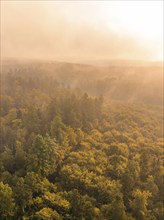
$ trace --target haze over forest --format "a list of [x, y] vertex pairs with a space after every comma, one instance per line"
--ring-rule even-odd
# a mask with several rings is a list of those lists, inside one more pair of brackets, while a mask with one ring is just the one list
[[144, 60], [163, 60], [163, 1], [133, 1], [47, 1], [1, 1], [1, 51], [2, 57], [9, 58], [22, 58], [71, 61], [74, 62], [83, 62], [93, 60], [103, 60], [116, 59], [127, 60], [131, 59]]
[[163, 53], [163, 7], [164, 1], [153, 0], [91, 1], [49, 1], [1, 0], [1, 82], [0, 107], [0, 220], [164, 220], [163, 192], [164, 168], [163, 164], [164, 146], [164, 113]]

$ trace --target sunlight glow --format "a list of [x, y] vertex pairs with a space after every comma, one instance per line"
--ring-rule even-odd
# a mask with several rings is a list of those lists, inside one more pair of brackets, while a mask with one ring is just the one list
[[[2, 31], [3, 51], [9, 56], [20, 55], [23, 53], [30, 56], [40, 56], [40, 54], [48, 54], [47, 57], [53, 57], [53, 54], [65, 54], [69, 52], [69, 56], [80, 56], [93, 55], [112, 58], [111, 57], [127, 59], [129, 58], [136, 59], [144, 59], [163, 60], [163, 32], [164, 0], [128, 0], [88, 1], [41, 1], [2, 1], [2, 21], [1, 23]], [[107, 50], [106, 45], [111, 45]], [[146, 54], [142, 51], [146, 50]], [[110, 54], [107, 56], [108, 50]]]
[[101, 12], [104, 18], [104, 21], [109, 28], [116, 32], [120, 33], [124, 33], [132, 36], [143, 43], [143, 44], [147, 44], [155, 48], [159, 48], [155, 55], [156, 59], [163, 60], [163, 50], [160, 48], [163, 48], [163, 41], [164, 35], [163, 37], [164, 19], [164, 2], [162, 1], [115, 1], [117, 2], [112, 1], [108, 1], [101, 5]]

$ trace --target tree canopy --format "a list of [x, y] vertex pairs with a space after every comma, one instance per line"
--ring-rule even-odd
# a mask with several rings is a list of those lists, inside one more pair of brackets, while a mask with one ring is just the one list
[[[162, 114], [163, 110], [160, 106], [116, 101], [91, 93], [82, 92], [87, 82], [80, 89], [70, 88], [62, 82], [60, 78], [55, 78], [38, 67], [21, 66], [9, 69], [2, 74], [3, 87], [1, 97], [0, 169], [0, 219], [4, 220], [9, 219], [16, 220], [20, 219], [29, 220], [74, 220], [163, 220], [163, 162], [162, 158], [164, 141], [163, 140]], [[103, 91], [108, 89], [101, 82], [93, 80], [90, 90], [94, 90], [96, 85]], [[108, 79], [107, 84], [112, 86], [113, 79]], [[63, 77], [64, 72], [59, 68], [59, 72]]]

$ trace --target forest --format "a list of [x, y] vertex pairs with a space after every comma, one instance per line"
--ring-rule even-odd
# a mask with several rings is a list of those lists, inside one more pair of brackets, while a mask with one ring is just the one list
[[29, 61], [25, 62], [11, 61], [3, 62], [1, 78], [1, 121], [0, 144], [0, 220], [160, 220], [164, 220], [163, 195], [163, 149], [164, 145], [163, 122], [163, 73], [162, 66], [155, 64], [143, 65], [111, 65], [103, 66], [58, 62], [39, 62]]

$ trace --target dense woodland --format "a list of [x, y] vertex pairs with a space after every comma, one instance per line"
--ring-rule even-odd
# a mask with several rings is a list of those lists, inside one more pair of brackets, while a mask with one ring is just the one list
[[37, 63], [15, 64], [6, 62], [2, 68], [1, 81], [1, 113], [0, 154], [0, 220], [7, 220], [131, 220], [164, 220], [163, 197], [163, 148], [164, 144], [163, 135], [162, 79], [162, 67], [156, 67], [95, 67], [84, 65], [78, 65], [66, 63]]

